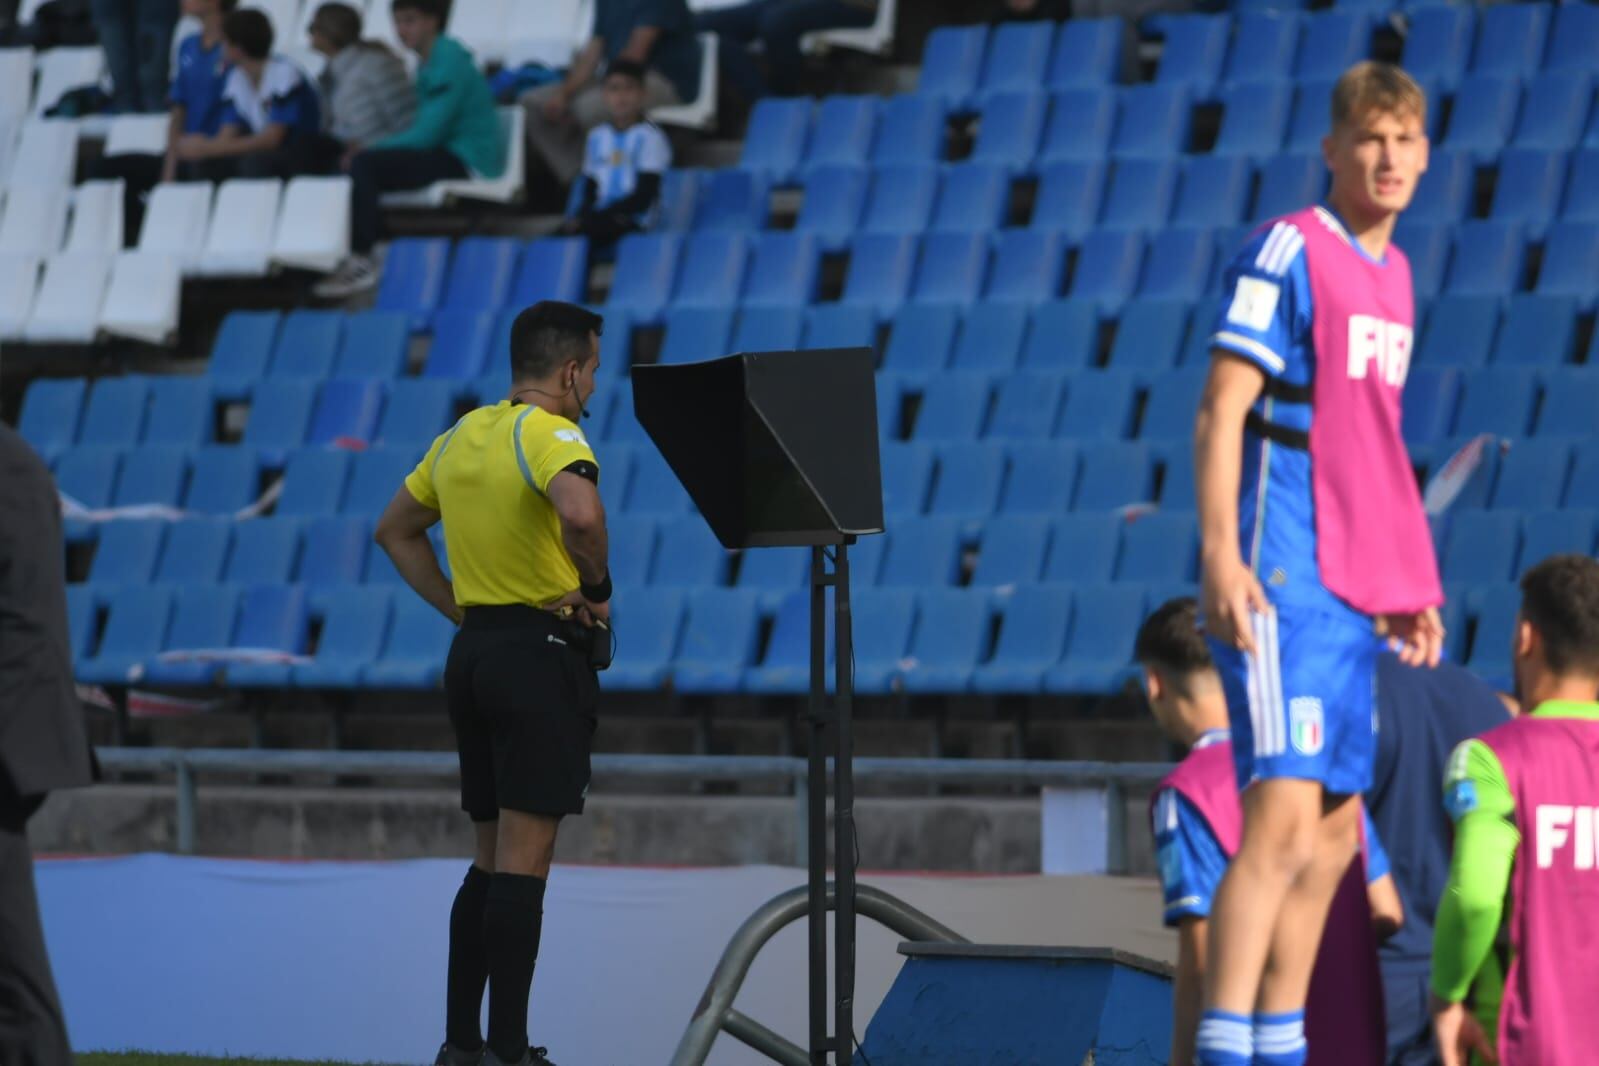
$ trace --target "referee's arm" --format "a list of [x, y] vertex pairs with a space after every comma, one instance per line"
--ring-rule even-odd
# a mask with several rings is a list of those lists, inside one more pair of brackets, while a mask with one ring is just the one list
[[[556, 474], [547, 485], [546, 494], [559, 519], [563, 544], [578, 571], [583, 586], [597, 587], [606, 583], [608, 576], [608, 541], [603, 504], [599, 495], [592, 464], [576, 463]], [[591, 602], [579, 590], [569, 602], [586, 607], [593, 617], [602, 620], [609, 619], [609, 602]]]
[[443, 573], [428, 536], [428, 531], [440, 518], [440, 512], [421, 504], [403, 484], [388, 504], [374, 531], [374, 539], [387, 554], [402, 577], [423, 599], [455, 623], [460, 623], [462, 612], [456, 603], [452, 585]]

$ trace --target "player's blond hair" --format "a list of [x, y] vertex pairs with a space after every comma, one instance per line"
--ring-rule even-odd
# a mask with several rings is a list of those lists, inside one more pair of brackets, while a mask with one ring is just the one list
[[1426, 97], [1423, 89], [1412, 77], [1396, 65], [1369, 60], [1357, 63], [1344, 72], [1335, 85], [1331, 100], [1332, 129], [1336, 130], [1353, 121], [1359, 121], [1374, 111], [1404, 117], [1414, 116], [1424, 124], [1426, 117]]

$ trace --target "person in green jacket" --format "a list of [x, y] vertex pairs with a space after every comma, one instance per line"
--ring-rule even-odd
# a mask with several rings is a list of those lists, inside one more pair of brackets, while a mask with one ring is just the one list
[[381, 272], [372, 252], [381, 233], [380, 199], [383, 193], [422, 188], [441, 180], [475, 177], [493, 179], [504, 173], [506, 151], [492, 93], [470, 52], [458, 41], [442, 34], [445, 17], [444, 0], [393, 0], [392, 9], [397, 36], [420, 59], [416, 77], [417, 111], [411, 126], [368, 145], [349, 145], [341, 163], [352, 179], [351, 255], [313, 291], [320, 298], [341, 298], [375, 288]]

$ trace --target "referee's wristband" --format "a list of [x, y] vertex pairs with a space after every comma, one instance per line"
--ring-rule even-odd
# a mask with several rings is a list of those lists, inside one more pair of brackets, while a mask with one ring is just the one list
[[612, 596], [613, 590], [611, 577], [608, 571], [600, 583], [592, 585], [585, 583], [580, 583], [580, 593], [586, 601], [596, 604], [606, 603]]

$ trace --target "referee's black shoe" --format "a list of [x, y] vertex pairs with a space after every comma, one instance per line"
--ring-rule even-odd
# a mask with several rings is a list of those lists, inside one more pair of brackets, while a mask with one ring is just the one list
[[485, 1047], [482, 1060], [481, 1066], [556, 1066], [553, 1062], [547, 1058], [547, 1049], [542, 1047], [530, 1047], [523, 1057], [514, 1063], [506, 1063], [495, 1054], [493, 1050]]
[[434, 1066], [481, 1066], [486, 1048], [481, 1048], [470, 1051], [458, 1049], [446, 1042], [441, 1047], [435, 1060]]

